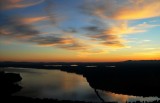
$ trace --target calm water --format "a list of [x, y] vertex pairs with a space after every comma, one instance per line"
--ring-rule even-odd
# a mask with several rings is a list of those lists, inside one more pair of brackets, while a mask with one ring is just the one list
[[[44, 98], [50, 98], [62, 100], [75, 100], [86, 101], [101, 102], [100, 98], [97, 96], [94, 89], [90, 87], [90, 86], [86, 79], [82, 75], [78, 75], [73, 73], [69, 73], [58, 70], [47, 70], [43, 69], [19, 68], [5, 68], [5, 71], [8, 72], [13, 72], [20, 73], [23, 79], [22, 80], [19, 84], [23, 87], [23, 89], [14, 95], [18, 95], [22, 96]], [[117, 101], [120, 103], [124, 103], [127, 101], [148, 101], [159, 100], [159, 98], [157, 97], [141, 97], [126, 95], [121, 94], [117, 94], [105, 91], [99, 90], [97, 90], [101, 98], [102, 98], [106, 101]]]

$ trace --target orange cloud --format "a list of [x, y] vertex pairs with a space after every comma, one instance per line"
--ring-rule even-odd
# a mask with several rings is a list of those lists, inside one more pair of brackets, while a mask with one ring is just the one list
[[129, 27], [127, 22], [120, 22], [120, 23], [113, 25], [112, 26], [107, 28], [103, 30], [101, 30], [95, 27], [88, 27], [87, 29], [95, 32], [99, 32], [99, 33], [94, 35], [88, 36], [94, 39], [92, 40], [99, 40], [101, 44], [112, 47], [125, 47], [124, 42], [126, 41], [121, 37], [125, 34], [131, 34], [144, 32], [146, 31], [140, 28], [138, 27], [140, 26], [130, 27]]
[[41, 21], [47, 20], [50, 19], [46, 16], [41, 16], [43, 17], [31, 17], [25, 18], [21, 18], [21, 22], [28, 24], [33, 23], [35, 23]]
[[130, 20], [139, 19], [150, 18], [160, 16], [160, 11], [159, 13], [160, 5], [160, 1], [158, 0], [139, 0], [141, 1], [135, 0], [138, 2], [136, 2], [132, 0], [130, 1], [132, 2], [128, 5], [120, 8], [111, 16], [115, 19], [121, 19]]
[[0, 9], [5, 10], [17, 8], [23, 8], [36, 5], [41, 3], [45, 1], [43, 0], [1, 0], [0, 3]]
[[104, 3], [100, 3], [98, 2], [93, 5], [95, 6], [85, 5], [89, 7], [86, 7], [85, 9], [87, 13], [103, 18], [107, 18], [119, 20], [132, 20], [148, 18], [156, 17], [160, 16], [160, 11], [159, 13], [160, 7], [160, 1], [158, 0], [124, 0], [120, 2], [117, 0], [107, 0], [105, 1], [101, 1]]
[[125, 47], [125, 46], [122, 41], [123, 40], [113, 40], [109, 41], [105, 41], [100, 44], [102, 44], [108, 46], [116, 48], [114, 47], [118, 48], [122, 48]]
[[139, 29], [135, 27], [129, 27], [127, 23], [128, 22], [123, 22], [115, 26], [110, 27], [106, 32], [106, 34], [115, 34], [113, 35], [117, 34], [115, 35], [127, 34], [131, 34], [136, 33], [145, 32], [145, 30]]
[[71, 40], [67, 40], [62, 42], [66, 44], [62, 45], [56, 45], [60, 48], [71, 50], [74, 50], [85, 51], [91, 48], [90, 47], [90, 46], [82, 41], [82, 40], [75, 38], [71, 38]]
[[[144, 32], [148, 31], [145, 29], [150, 28], [160, 26], [160, 25], [156, 24], [151, 24], [145, 23], [133, 26], [129, 26], [127, 20], [132, 20], [139, 19], [150, 18], [160, 16], [160, 11], [159, 13], [160, 5], [160, 1], [158, 0], [120, 0], [122, 1], [116, 0], [102, 0], [104, 1], [99, 0], [96, 0], [92, 1], [84, 2], [86, 3], [83, 7], [83, 11], [88, 14], [95, 17], [100, 21], [102, 21], [105, 26], [106, 24], [106, 28], [104, 27], [101, 28], [101, 25], [95, 26], [94, 28], [94, 26], [86, 28], [92, 35], [89, 35], [89, 38], [90, 37], [97, 41], [101, 44], [111, 47], [125, 47], [124, 42], [125, 44], [125, 40], [123, 39], [123, 35], [130, 34], [135, 34]], [[93, 5], [91, 4], [94, 3]]]

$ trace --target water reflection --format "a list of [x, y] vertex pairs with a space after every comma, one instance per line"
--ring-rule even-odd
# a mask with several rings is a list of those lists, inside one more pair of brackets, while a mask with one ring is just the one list
[[150, 101], [159, 100], [159, 98], [157, 97], [148, 97], [134, 96], [128, 95], [118, 94], [110, 92], [101, 91], [102, 93], [102, 97], [103, 95], [104, 100], [112, 101], [115, 100], [113, 101], [118, 101], [118, 103], [126, 103], [126, 101], [134, 102], [135, 101], [142, 101], [140, 102], [146, 101]]
[[75, 64], [73, 64], [69, 66], [73, 67], [77, 67], [79, 65]]
[[46, 98], [56, 98], [62, 100], [74, 100], [95, 101], [99, 102], [101, 100], [99, 100], [94, 92], [94, 91], [89, 85], [85, 78], [82, 76], [70, 73], [64, 72], [57, 70], [48, 70], [38, 69], [40, 70], [34, 69], [23, 69], [25, 68], [18, 69], [14, 68], [14, 69], [9, 68], [5, 70], [9, 72], [11, 72], [12, 71], [20, 73], [23, 79], [21, 82], [21, 84], [24, 88], [19, 92], [15, 95], [27, 96], [31, 97]]
[[[159, 99], [158, 97], [146, 97], [134, 96], [118, 94], [112, 93], [113, 92], [102, 91], [103, 89], [101, 86], [100, 88], [98, 84], [103, 83], [104, 85], [107, 79], [100, 79], [97, 75], [88, 71], [88, 73], [84, 73], [83, 75], [78, 75], [73, 73], [69, 73], [57, 70], [53, 70], [35, 69], [31, 69], [25, 68], [27, 69], [21, 68], [6, 68], [5, 71], [12, 72], [16, 72], [21, 73], [22, 78], [21, 84], [23, 87], [23, 89], [15, 95], [27, 96], [30, 97], [47, 98], [51, 98], [63, 100], [75, 100], [88, 101], [99, 102], [104, 100], [105, 101], [109, 101], [113, 102], [114, 101], [121, 103], [125, 103], [127, 101], [138, 101], [136, 100], [143, 101], [151, 101]], [[103, 77], [103, 72], [100, 77], [104, 78]], [[96, 71], [94, 72], [98, 74], [98, 72]], [[93, 74], [95, 75], [89, 75], [89, 74]], [[106, 88], [106, 84], [105, 87], [103, 88]]]
[[98, 66], [92, 65], [90, 65], [85, 67], [89, 68], [96, 68]]

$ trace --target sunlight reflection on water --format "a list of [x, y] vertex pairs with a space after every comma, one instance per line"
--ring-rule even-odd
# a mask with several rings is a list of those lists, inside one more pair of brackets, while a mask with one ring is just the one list
[[96, 66], [92, 65], [94, 66], [90, 65], [85, 67], [89, 68], [93, 68], [98, 67]]

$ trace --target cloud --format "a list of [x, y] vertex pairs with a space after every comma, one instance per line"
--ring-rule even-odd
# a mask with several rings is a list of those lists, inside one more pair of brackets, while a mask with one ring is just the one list
[[1, 37], [18, 39], [27, 39], [32, 37], [40, 33], [38, 32], [40, 31], [35, 30], [33, 26], [29, 25], [26, 24], [18, 20], [18, 18], [14, 17], [16, 18], [12, 17], [12, 18], [2, 15], [4, 16], [1, 16], [0, 29], [0, 35]]
[[102, 44], [107, 46], [119, 48], [125, 47], [125, 45], [120, 41], [122, 40], [120, 40], [116, 39], [118, 40], [114, 40], [106, 41], [102, 42]]
[[96, 40], [97, 40], [101, 43], [100, 44], [111, 47], [121, 47], [119, 48], [124, 47], [125, 47], [124, 42], [124, 41], [120, 36], [111, 34], [105, 34], [108, 32], [104, 32], [104, 33], [91, 36], [93, 38]]
[[59, 45], [58, 47], [65, 49], [72, 50], [86, 51], [90, 48], [89, 47], [87, 44], [78, 42], [73, 42], [73, 43], [66, 45]]
[[[51, 34], [44, 35], [38, 30], [34, 28], [35, 27], [29, 24], [32, 23], [37, 22], [41, 20], [43, 20], [47, 18], [45, 17], [27, 18], [22, 20], [21, 18], [17, 17], [7, 17], [6, 15], [2, 15], [0, 21], [1, 19], [0, 26], [0, 37], [5, 38], [5, 40], [13, 40], [22, 42], [27, 43], [31, 43], [36, 44], [42, 46], [50, 46], [64, 49], [71, 50], [78, 50], [83, 51], [81, 50], [86, 50], [90, 47], [87, 45], [79, 39], [77, 39], [74, 37], [68, 37], [63, 35], [55, 34], [51, 33]], [[31, 23], [25, 23], [27, 22], [25, 21], [29, 21]]]
[[90, 35], [89, 37], [93, 38], [92, 39], [92, 40], [97, 41], [99, 41], [100, 44], [111, 47], [124, 47], [124, 43], [123, 45], [124, 41], [123, 43], [124, 40], [119, 36], [115, 34], [111, 34], [110, 31], [106, 30], [107, 31], [104, 30], [103, 32], [102, 30], [100, 34]]
[[105, 34], [113, 34], [118, 35], [129, 34], [138, 33], [145, 32], [145, 30], [137, 28], [138, 27], [129, 27], [127, 22], [123, 22], [119, 23], [115, 25], [108, 28], [107, 29], [105, 32], [107, 33]]
[[68, 28], [63, 29], [64, 33], [73, 34], [78, 33], [78, 30], [77, 29], [72, 27], [68, 27]]
[[102, 1], [97, 1], [91, 2], [91, 1], [83, 5], [83, 11], [88, 14], [96, 16], [102, 18], [107, 19], [124, 20], [132, 20], [148, 18], [156, 17], [160, 16], [160, 11], [159, 13], [160, 5], [160, 1], [158, 0], [100, 0]]
[[93, 18], [91, 19], [95, 19], [99, 21], [104, 25], [95, 25], [86, 27], [83, 29], [87, 31], [87, 35], [95, 41], [98, 41], [100, 44], [111, 47], [125, 47], [125, 45], [124, 45], [126, 41], [123, 37], [123, 35], [127, 35], [141, 33], [146, 32], [148, 28], [151, 28], [159, 26], [158, 24], [149, 24], [145, 22], [142, 24], [135, 25], [133, 26], [129, 26], [129, 20], [132, 20], [150, 18], [160, 16], [160, 11], [159, 13], [160, 5], [160, 1], [158, 0], [92, 0], [85, 2], [81, 9], [83, 12], [83, 13], [87, 14]]
[[80, 40], [73, 37], [59, 37], [54, 35], [50, 36], [52, 35], [48, 36], [40, 36], [34, 37], [27, 42], [31, 42], [39, 44], [37, 45], [44, 46], [53, 46], [64, 49], [71, 50], [78, 50], [83, 51], [88, 49], [90, 47], [84, 43]]
[[76, 50], [83, 51], [89, 49], [89, 46], [85, 43], [81, 41], [80, 40], [73, 37], [60, 37], [55, 34], [50, 35], [52, 34], [45, 36], [47, 35], [39, 35], [42, 34], [38, 31], [34, 29], [29, 25], [27, 25], [22, 23], [16, 22], [12, 22], [12, 24], [13, 25], [9, 25], [11, 22], [9, 21], [8, 20], [9, 24], [8, 22], [5, 26], [0, 26], [0, 37], [4, 37], [9, 39], [20, 41], [26, 43], [31, 43], [39, 45], [44, 47], [47, 46], [55, 47], [64, 49], [69, 50]]
[[23, 8], [36, 5], [41, 3], [45, 1], [46, 0], [0, 0], [0, 10], [5, 10], [19, 8]]
[[160, 16], [160, 11], [159, 13], [160, 5], [160, 1], [158, 0], [139, 0], [141, 1], [135, 0], [138, 2], [136, 2], [133, 0], [131, 0], [130, 4], [125, 6], [126, 7], [120, 7], [118, 11], [113, 14], [112, 17], [116, 19], [122, 19], [129, 20], [140, 19], [149, 18], [156, 17]]
[[89, 32], [87, 35], [94, 40], [99, 41], [101, 44], [112, 47], [125, 47], [124, 44], [125, 39], [124, 41], [123, 36], [124, 35], [133, 34], [142, 33], [140, 32], [145, 32], [145, 30], [135, 26], [136, 27], [132, 26], [134, 27], [129, 27], [127, 22], [118, 22], [120, 23], [116, 23], [115, 25], [108, 26], [101, 28], [99, 25], [95, 26], [90, 26], [83, 28]]
[[149, 24], [146, 22], [141, 23], [143, 24], [139, 24], [138, 23], [137, 28], [148, 28], [159, 27], [160, 25], [160, 24]]
[[73, 38], [69, 38], [57, 37], [55, 35], [53, 36], [49, 35], [51, 36], [37, 36], [30, 39], [29, 42], [33, 42], [39, 44], [37, 45], [48, 46], [63, 45], [71, 44], [73, 42]]
[[46, 5], [44, 9], [48, 16], [51, 24], [53, 25], [51, 26], [57, 26], [58, 23], [63, 21], [63, 20], [67, 18], [64, 16], [63, 14], [63, 17], [61, 13], [59, 16], [57, 11], [60, 9], [56, 7], [60, 7], [58, 6], [57, 6], [55, 2], [52, 0], [47, 0], [45, 1]]
[[[42, 46], [51, 46], [59, 48], [61, 48], [69, 50], [84, 50], [88, 49], [88, 46], [84, 43], [80, 41], [80, 40], [73, 37], [64, 37], [58, 34], [51, 34], [43, 35], [31, 25], [27, 24], [26, 21], [24, 21], [15, 17], [10, 18], [3, 15], [1, 18], [1, 20], [4, 22], [0, 22], [0, 37], [2, 37], [6, 39], [6, 40], [11, 39], [11, 40], [15, 40], [27, 43], [31, 43], [36, 44]], [[31, 21], [29, 22], [36, 22], [41, 19], [36, 20], [38, 19], [32, 20], [33, 19], [26, 19]]]
[[143, 40], [143, 42], [151, 42], [151, 40]]
[[90, 26], [82, 28], [90, 32], [97, 33], [101, 32], [103, 29], [97, 26]]
[[83, 43], [79, 40], [73, 37], [64, 37], [57, 35], [59, 34], [55, 34], [39, 35], [42, 33], [40, 32], [32, 27], [32, 26], [14, 19], [13, 18], [8, 20], [8, 19], [3, 22], [3, 24], [0, 24], [0, 37], [6, 38], [6, 40], [10, 39], [20, 41], [26, 43], [31, 43], [36, 44], [42, 46], [50, 46], [64, 49], [71, 50], [84, 50], [88, 49], [88, 46], [84, 43]]
[[26, 24], [34, 23], [47, 20], [50, 18], [47, 16], [40, 16], [38, 17], [29, 17], [21, 18], [20, 21]]

